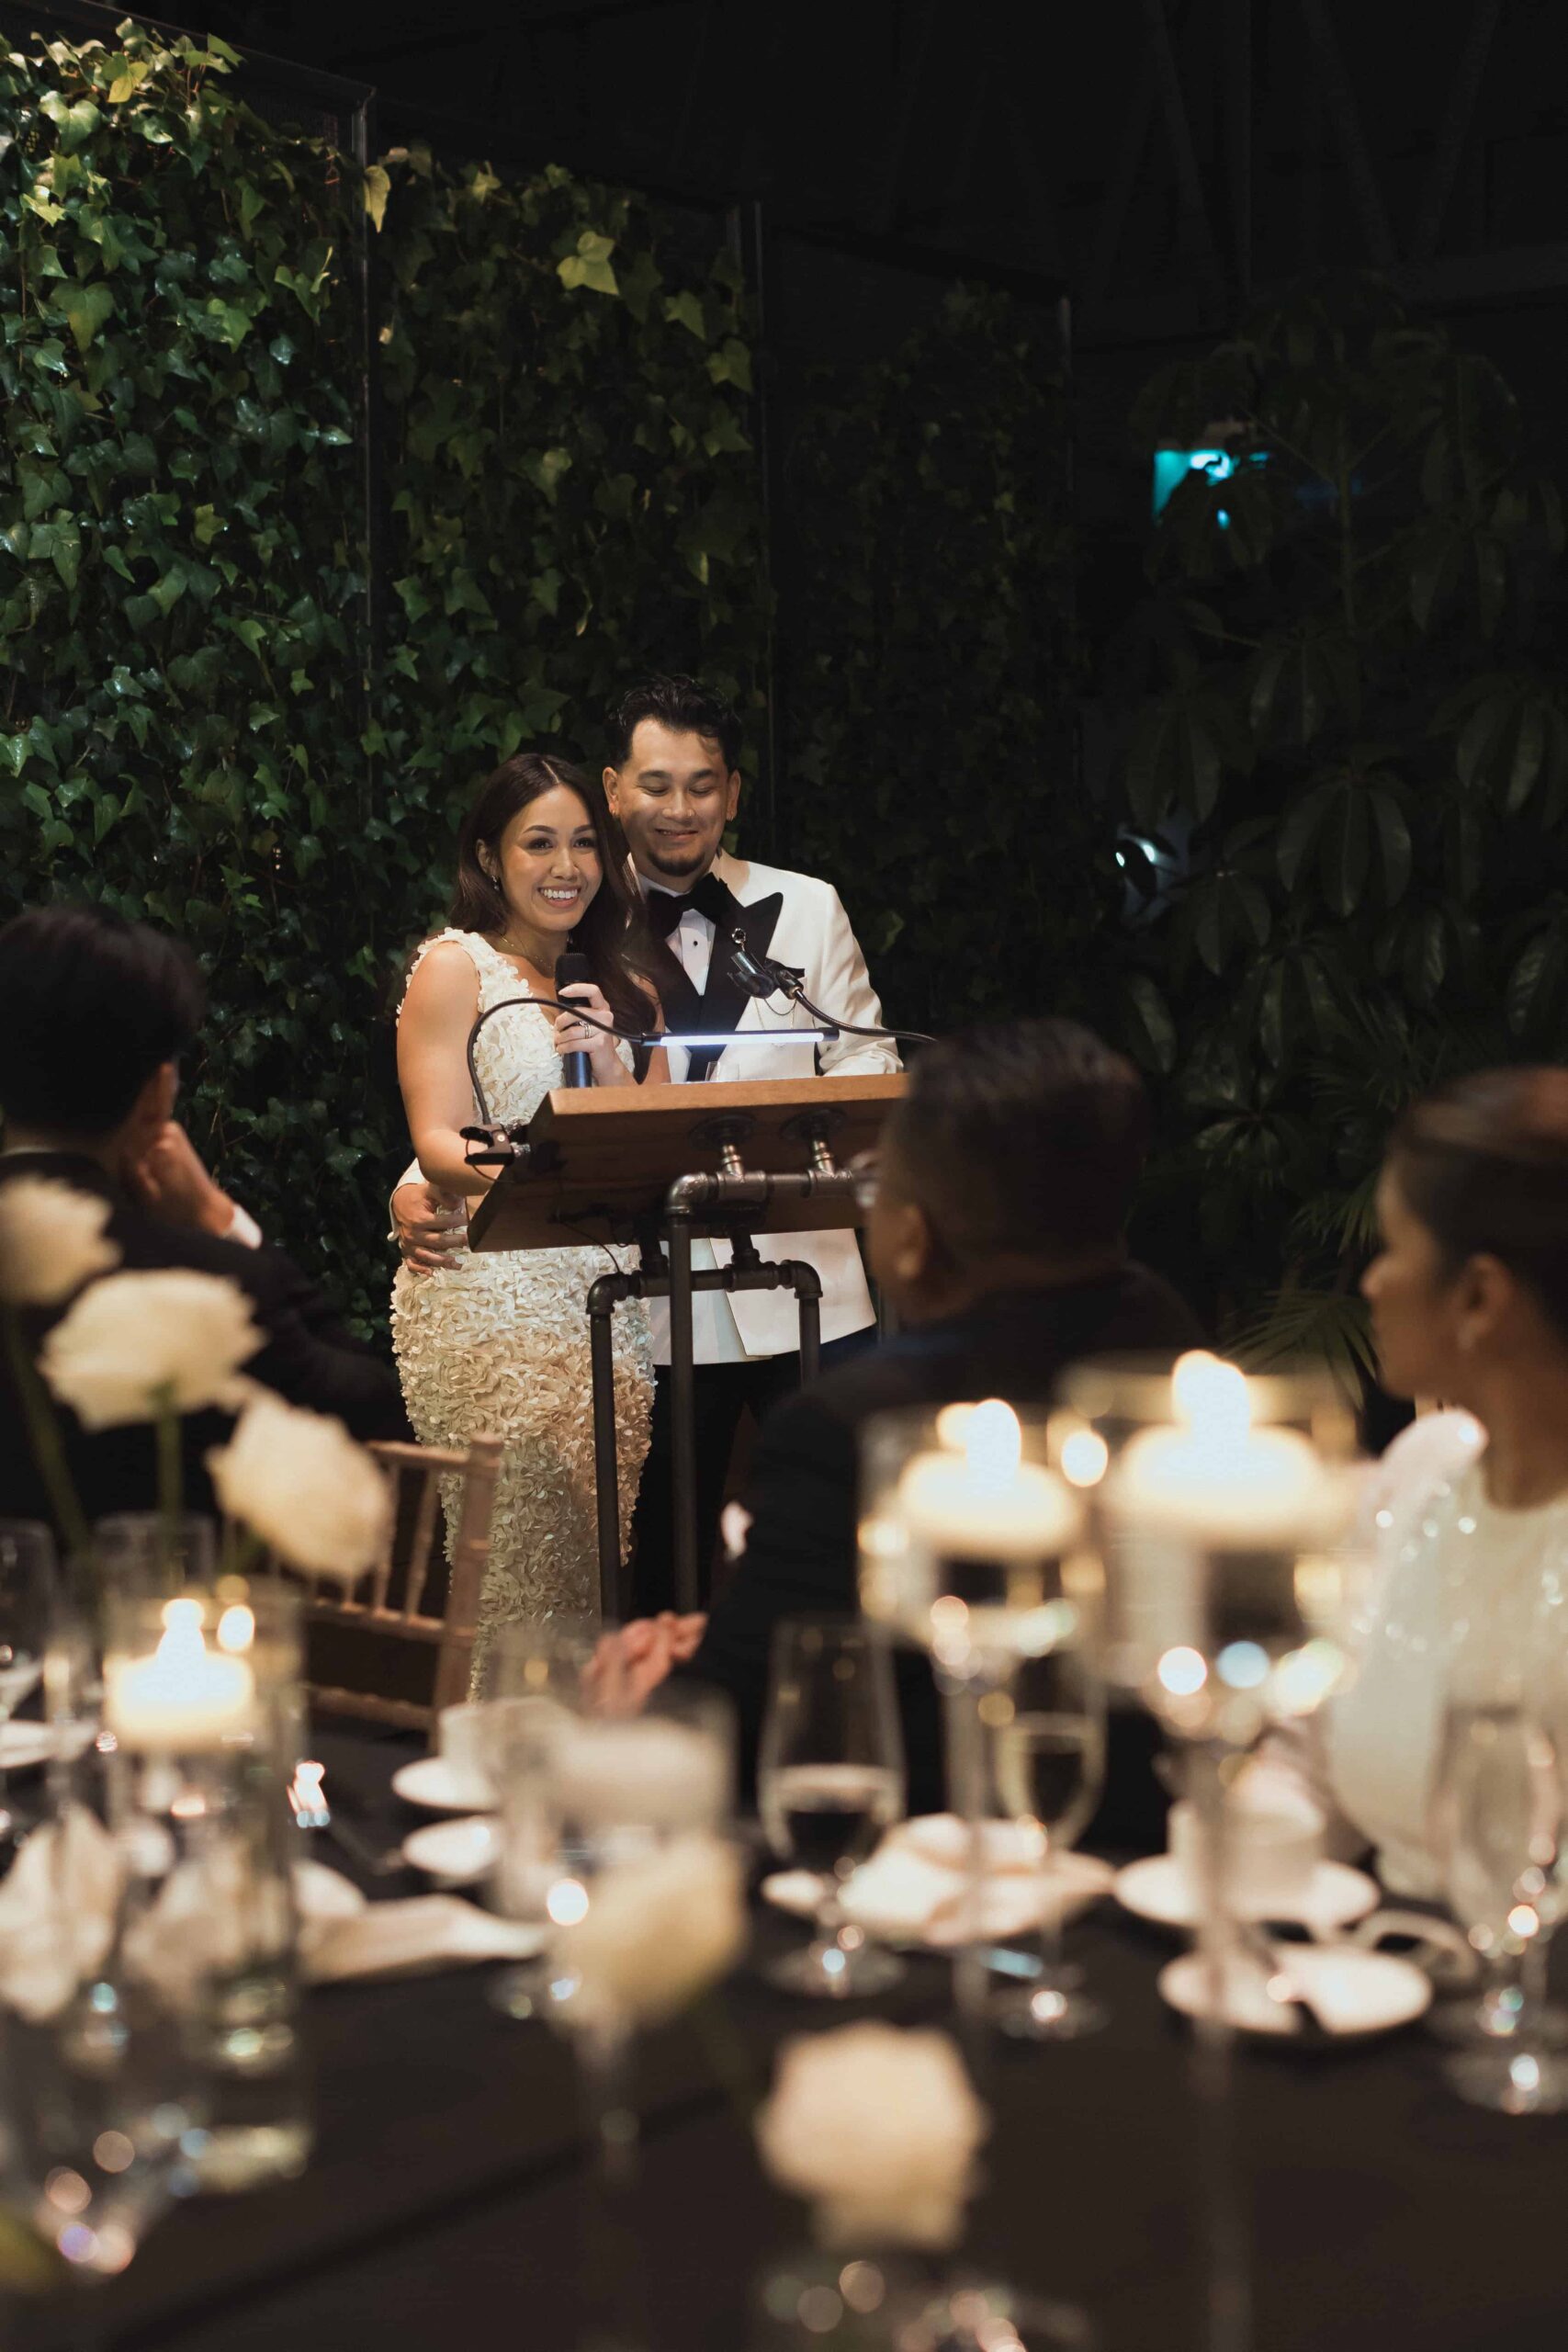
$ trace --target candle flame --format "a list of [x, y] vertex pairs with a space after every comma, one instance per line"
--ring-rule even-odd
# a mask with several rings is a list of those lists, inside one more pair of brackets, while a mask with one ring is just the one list
[[968, 1475], [976, 1487], [985, 1490], [1001, 1490], [1010, 1486], [1016, 1478], [1021, 1458], [1022, 1438], [1017, 1416], [1004, 1401], [993, 1398], [976, 1405], [964, 1430], [963, 1440]]
[[1086, 1426], [1072, 1430], [1063, 1441], [1060, 1451], [1060, 1464], [1063, 1475], [1072, 1486], [1081, 1488], [1092, 1487], [1102, 1479], [1109, 1465], [1109, 1449], [1103, 1437], [1095, 1430]]
[[255, 1631], [254, 1614], [248, 1606], [236, 1603], [223, 1611], [216, 1631], [216, 1637], [220, 1648], [231, 1654], [236, 1654], [248, 1649], [254, 1642]]
[[1190, 1351], [1179, 1357], [1171, 1374], [1172, 1403], [1178, 1419], [1197, 1434], [1220, 1442], [1243, 1439], [1251, 1424], [1251, 1401], [1246, 1376], [1237, 1367], [1205, 1351]]

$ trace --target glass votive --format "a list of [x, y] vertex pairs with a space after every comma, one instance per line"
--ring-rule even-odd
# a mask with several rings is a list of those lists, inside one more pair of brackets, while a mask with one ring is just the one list
[[1246, 1743], [1271, 1713], [1308, 1713], [1341, 1679], [1359, 1561], [1352, 1535], [1359, 1481], [1354, 1418], [1330, 1375], [1315, 1369], [1257, 1375], [1198, 1350], [1164, 1367], [1136, 1361], [1086, 1363], [1066, 1376], [1051, 1422], [1052, 1459], [1089, 1504], [1104, 1567], [1105, 1668], [1111, 1682], [1136, 1692], [1179, 1735]]
[[863, 1611], [929, 1652], [942, 1683], [998, 1683], [1020, 1657], [1041, 1656], [1083, 1633], [1083, 1613], [1093, 1607], [1100, 1583], [1085, 1506], [1050, 1460], [1047, 1415], [995, 1399], [876, 1416], [862, 1433], [859, 1594]]
[[210, 2120], [192, 2155], [200, 2187], [228, 2190], [299, 2174], [312, 2140], [299, 2013], [293, 1857], [297, 1839], [285, 1794], [298, 1744], [299, 1656], [299, 1597], [278, 1583], [234, 1578], [160, 1599], [110, 1596], [106, 1604], [103, 1722], [111, 1820], [129, 1871], [120, 1964], [182, 2021], [209, 2091]]
[[106, 1593], [165, 1595], [189, 1585], [210, 1585], [215, 1575], [217, 1534], [214, 1520], [201, 1514], [146, 1511], [114, 1514], [101, 1519], [94, 1526], [92, 1543], [94, 1563]]

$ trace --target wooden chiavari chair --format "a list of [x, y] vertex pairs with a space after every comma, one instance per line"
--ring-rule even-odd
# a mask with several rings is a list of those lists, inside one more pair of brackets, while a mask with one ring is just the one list
[[[466, 1699], [502, 1442], [481, 1435], [464, 1447], [446, 1448], [387, 1441], [372, 1442], [367, 1449], [384, 1467], [391, 1490], [391, 1507], [380, 1555], [346, 1592], [326, 1577], [289, 1568], [289, 1578], [306, 1586], [305, 1623], [345, 1629], [365, 1636], [367, 1652], [379, 1638], [434, 1647], [437, 1656], [429, 1703], [337, 1683], [308, 1683], [313, 1711], [352, 1715], [389, 1725], [427, 1730], [441, 1709]], [[459, 1483], [444, 1607], [425, 1605], [446, 1524], [444, 1491], [453, 1480]]]

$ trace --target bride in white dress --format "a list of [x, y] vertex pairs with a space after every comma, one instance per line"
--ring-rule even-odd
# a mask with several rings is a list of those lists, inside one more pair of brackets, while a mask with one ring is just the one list
[[[572, 993], [592, 1016], [641, 1032], [660, 1026], [658, 999], [635, 954], [640, 923], [623, 848], [599, 784], [563, 762], [530, 753], [511, 758], [488, 778], [462, 829], [450, 926], [419, 948], [398, 1020], [399, 1076], [414, 1146], [424, 1178], [473, 1204], [492, 1180], [468, 1165], [461, 1130], [479, 1118], [467, 1062], [468, 1041], [478, 1013], [512, 997], [553, 998], [557, 957], [570, 944], [587, 956], [595, 985]], [[451, 1267], [433, 1273], [400, 1269], [392, 1295], [392, 1337], [411, 1419], [422, 1442], [454, 1445], [486, 1431], [505, 1441], [475, 1658], [477, 1675], [494, 1626], [510, 1619], [598, 1614], [598, 1589], [587, 1292], [594, 1278], [634, 1255], [592, 1245], [541, 1251], [461, 1254]], [[635, 1084], [630, 1049], [569, 1015], [524, 1002], [494, 1014], [477, 1039], [476, 1064], [492, 1121], [525, 1122], [562, 1078], [561, 1055], [585, 1050], [597, 1087]], [[646, 1308], [635, 1301], [618, 1308], [613, 1322], [621, 1527], [628, 1529], [649, 1436], [653, 1382]], [[666, 1057], [656, 1052], [647, 1078], [663, 1080]]]

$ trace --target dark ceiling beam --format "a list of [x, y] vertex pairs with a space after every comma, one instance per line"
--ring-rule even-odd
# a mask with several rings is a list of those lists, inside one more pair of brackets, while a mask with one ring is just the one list
[[1250, 296], [1252, 284], [1253, 220], [1254, 70], [1253, 54], [1253, 0], [1225, 0], [1224, 21], [1224, 62], [1223, 135], [1224, 143], [1232, 272], [1238, 294], [1245, 300]]
[[875, 190], [869, 198], [862, 215], [862, 227], [874, 236], [890, 233], [898, 215], [905, 163], [925, 74], [937, 15], [938, 0], [910, 0], [911, 25], [907, 48], [901, 43], [890, 124]]
[[1014, 74], [1007, 82], [1004, 101], [1010, 120], [1015, 161], [1028, 203], [1032, 223], [1040, 242], [1043, 265], [1065, 278], [1071, 275], [1063, 223], [1052, 185], [1040, 161], [1035, 127], [1026, 116], [1024, 99], [1029, 93], [1021, 77]]
[[1348, 179], [1370, 256], [1378, 268], [1393, 270], [1398, 259], [1395, 241], [1364, 138], [1350, 81], [1324, 0], [1299, 0], [1299, 6], [1314, 49], [1318, 79], [1326, 106], [1335, 119]]
[[1410, 260], [1418, 265], [1430, 261], [1435, 252], [1473, 118], [1490, 50], [1501, 10], [1501, 0], [1475, 0], [1469, 32], [1455, 72], [1444, 119], [1424, 192], [1410, 246]]
[[1204, 193], [1172, 38], [1167, 0], [1143, 0], [1143, 14], [1156, 85], [1173, 160], [1183, 221], [1196, 241], [1198, 265], [1205, 278], [1211, 298], [1224, 296], [1224, 273]]
[[481, 21], [446, 18], [433, 21], [433, 29], [424, 35], [372, 49], [351, 51], [355, 63], [369, 69], [408, 58], [454, 51], [524, 31], [531, 36], [552, 31], [584, 31], [605, 21], [685, 8], [691, 0], [596, 0], [582, 8], [558, 7], [537, 15], [520, 14], [514, 6]]
[[953, 150], [953, 162], [941, 208], [939, 224], [942, 235], [959, 232], [964, 200], [972, 185], [987, 105], [993, 90], [993, 69], [989, 57], [976, 52], [974, 76], [960, 133]]
[[1153, 62], [1145, 51], [1140, 60], [1138, 77], [1122, 122], [1113, 166], [1101, 204], [1086, 278], [1086, 299], [1095, 306], [1108, 298], [1120, 249], [1139, 181], [1157, 101]]
[[685, 86], [669, 152], [668, 167], [671, 178], [678, 182], [682, 175], [687, 150], [699, 115], [700, 103], [704, 91], [708, 48], [720, 0], [704, 0], [695, 39], [686, 68]]

